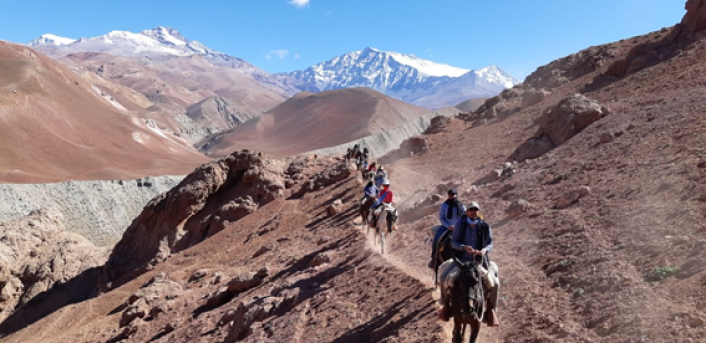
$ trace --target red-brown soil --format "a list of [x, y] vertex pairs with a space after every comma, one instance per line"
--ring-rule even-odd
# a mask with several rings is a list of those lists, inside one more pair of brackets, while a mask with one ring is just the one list
[[0, 101], [0, 123], [2, 130], [0, 137], [0, 182], [48, 182], [72, 179], [81, 180], [92, 179], [135, 178], [148, 175], [179, 174], [187, 173], [207, 159], [193, 149], [183, 140], [175, 136], [162, 136], [148, 127], [145, 122], [125, 111], [120, 110], [101, 97], [89, 83], [56, 62], [25, 47], [4, 42], [0, 42]]
[[212, 156], [224, 156], [237, 149], [251, 149], [263, 151], [275, 157], [283, 157], [337, 145], [399, 126], [428, 112], [429, 111], [388, 97], [371, 89], [354, 88], [317, 93], [301, 93], [291, 98], [257, 118], [235, 128], [204, 139], [199, 145], [201, 150]]
[[[528, 107], [494, 112], [496, 116], [465, 115], [446, 123], [440, 133], [428, 135], [427, 153], [397, 160], [388, 166], [398, 208], [415, 209], [416, 203], [456, 185], [464, 202], [479, 201], [485, 218], [494, 228], [495, 248], [490, 257], [499, 264], [502, 287], [499, 313], [501, 328], [483, 328], [481, 342], [706, 342], [706, 110], [706, 41], [702, 33], [691, 33], [686, 38], [667, 29], [588, 50], [556, 61], [532, 74], [517, 91], [520, 95], [529, 86], [549, 92], [545, 99]], [[355, 224], [355, 205], [362, 192], [359, 182], [350, 178], [299, 196], [284, 195], [190, 248], [178, 252], [143, 275], [95, 298], [65, 306], [37, 303], [0, 326], [4, 342], [115, 342], [124, 337], [130, 342], [285, 342], [432, 342], [448, 340], [448, 326], [434, 321], [435, 293], [427, 289], [432, 277], [426, 266], [430, 249], [424, 243], [428, 228], [437, 223], [436, 213], [412, 220], [414, 214], [402, 212], [400, 229], [392, 235], [387, 256], [379, 255]], [[611, 112], [543, 156], [519, 163], [511, 174], [492, 181], [486, 176], [505, 162], [517, 147], [535, 134], [544, 110], [554, 108], [563, 98], [577, 91], [609, 108]], [[155, 301], [165, 312], [134, 320], [122, 337], [119, 324], [127, 299], [155, 274], [163, 272], [183, 288]], [[271, 269], [263, 284], [219, 301], [215, 308], [203, 307], [223, 283], [214, 284], [216, 270], [230, 275], [257, 271], [264, 265]], [[237, 337], [227, 337], [239, 324], [217, 326], [218, 320], [243, 308], [273, 308], [272, 315], [262, 315]], [[584, 186], [591, 191], [566, 208], [556, 208], [557, 199]], [[341, 214], [326, 218], [326, 205], [341, 198], [349, 209]], [[508, 216], [509, 205], [522, 198], [531, 205], [517, 216]], [[502, 106], [515, 106], [518, 99], [488, 100]], [[209, 270], [192, 279], [194, 272], [205, 268]], [[331, 168], [331, 164], [311, 168]]]

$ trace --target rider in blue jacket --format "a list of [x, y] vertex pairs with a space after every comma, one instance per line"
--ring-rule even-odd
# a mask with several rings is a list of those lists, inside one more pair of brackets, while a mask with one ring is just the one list
[[435, 267], [435, 259], [437, 252], [437, 245], [438, 241], [447, 230], [454, 230], [454, 226], [462, 217], [465, 214], [466, 210], [465, 206], [458, 200], [458, 193], [456, 189], [451, 189], [447, 192], [448, 198], [441, 206], [439, 212], [439, 220], [441, 225], [436, 226], [431, 229], [433, 237], [431, 260], [428, 264], [428, 267], [434, 269]]

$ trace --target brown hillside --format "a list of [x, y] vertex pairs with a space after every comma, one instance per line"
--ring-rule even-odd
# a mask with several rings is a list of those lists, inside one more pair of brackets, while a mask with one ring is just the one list
[[136, 117], [116, 108], [86, 81], [52, 60], [22, 46], [0, 41], [0, 97], [0, 124], [3, 133], [0, 137], [0, 182], [44, 182], [74, 179], [134, 178], [149, 175], [186, 173], [207, 160], [176, 136], [162, 136]]
[[463, 112], [472, 112], [474, 111], [482, 105], [487, 99], [487, 98], [473, 98], [453, 106]]
[[[432, 293], [418, 281], [391, 266], [379, 255], [367, 248], [364, 233], [351, 223], [355, 216], [353, 207], [334, 217], [327, 217], [324, 210], [333, 197], [343, 200], [349, 207], [357, 201], [360, 183], [349, 175], [340, 159], [303, 157], [285, 162], [269, 159], [259, 154], [241, 152], [203, 166], [170, 193], [152, 202], [127, 232], [106, 266], [106, 292], [84, 301], [86, 294], [72, 293], [71, 289], [84, 289], [91, 281], [85, 278], [72, 280], [65, 287], [57, 286], [43, 298], [53, 302], [36, 299], [16, 312], [0, 326], [0, 336], [4, 342], [116, 342], [123, 339], [134, 342], [365, 342], [369, 341], [440, 342], [440, 327], [435, 323]], [[225, 217], [238, 213], [240, 199], [262, 203], [257, 210], [235, 222]], [[187, 224], [183, 226], [153, 226], [159, 217]], [[257, 185], [278, 180], [288, 180], [282, 189], [261, 187]], [[127, 243], [143, 237], [145, 249]], [[134, 278], [130, 270], [146, 272]], [[168, 218], [170, 213], [179, 214], [179, 218]]]
[[373, 90], [364, 88], [354, 88], [316, 93], [301, 93], [281, 104], [259, 117], [233, 129], [206, 139], [199, 145], [201, 150], [212, 156], [223, 156], [236, 149], [258, 149], [278, 157], [287, 156], [345, 143], [359, 138], [401, 125], [429, 111], [391, 98]]
[[[447, 188], [458, 187], [462, 202], [479, 201], [486, 220], [493, 226], [495, 243], [491, 258], [499, 263], [501, 287], [498, 329], [482, 328], [481, 342], [621, 342], [706, 342], [706, 103], [706, 43], [704, 30], [686, 31], [680, 26], [581, 51], [541, 67], [520, 85], [486, 101], [476, 112], [438, 123], [437, 133], [426, 135], [425, 153], [405, 156], [387, 165], [402, 223], [390, 238], [388, 253], [384, 256], [371, 249], [354, 217], [362, 185], [338, 157], [272, 160], [259, 153], [239, 152], [201, 167], [178, 187], [149, 203], [114, 250], [100, 280], [75, 279], [26, 305], [0, 325], [0, 338], [8, 342], [448, 342], [449, 325], [433, 321], [436, 292], [429, 291], [432, 275], [426, 267], [430, 251], [424, 242], [429, 228], [437, 223], [438, 204]], [[507, 159], [530, 140], [550, 140], [550, 149], [516, 164]], [[91, 298], [70, 291], [86, 284], [103, 286], [102, 293]], [[687, 18], [702, 18], [703, 0], [689, 0]], [[327, 207], [338, 198], [344, 202], [343, 212], [326, 217]], [[131, 242], [146, 242], [144, 250]]]

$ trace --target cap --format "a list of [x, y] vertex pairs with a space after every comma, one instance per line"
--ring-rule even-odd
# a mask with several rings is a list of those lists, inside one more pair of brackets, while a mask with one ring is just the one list
[[474, 201], [473, 201], [469, 203], [468, 204], [466, 208], [468, 209], [475, 208], [479, 210], [480, 212], [480, 207], [478, 203]]
[[388, 186], [390, 185], [390, 181], [388, 179], [384, 179], [383, 183], [381, 184], [384, 185], [388, 185]]
[[456, 189], [454, 188], [450, 189], [447, 193], [449, 195], [458, 195], [458, 193]]

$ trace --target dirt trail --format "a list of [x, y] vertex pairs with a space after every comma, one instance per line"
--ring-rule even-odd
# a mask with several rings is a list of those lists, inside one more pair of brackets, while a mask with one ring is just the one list
[[[440, 297], [440, 293], [439, 288], [434, 288], [434, 283], [433, 274], [428, 268], [420, 268], [409, 263], [405, 257], [409, 253], [393, 247], [393, 241], [399, 246], [401, 242], [395, 241], [412, 238], [403, 236], [400, 231], [396, 231], [391, 234], [386, 236], [385, 254], [381, 254], [380, 238], [375, 235], [372, 229], [368, 232], [368, 229], [362, 223], [361, 217], [357, 217], [353, 220], [353, 224], [365, 234], [367, 241], [366, 247], [377, 254], [381, 255], [386, 261], [404, 273], [416, 279], [433, 292], [432, 295], [437, 302]], [[500, 335], [496, 333], [496, 330], [487, 330], [484, 325], [478, 339], [479, 342], [500, 342]], [[442, 338], [450, 341], [452, 338], [453, 322], [443, 323], [439, 321], [438, 323], [443, 326], [443, 334]], [[426, 256], [428, 251], [423, 251], [422, 255]], [[402, 247], [408, 247], [407, 244], [402, 243]], [[465, 342], [469, 334], [466, 334]], [[362, 180], [358, 180], [362, 184]]]

